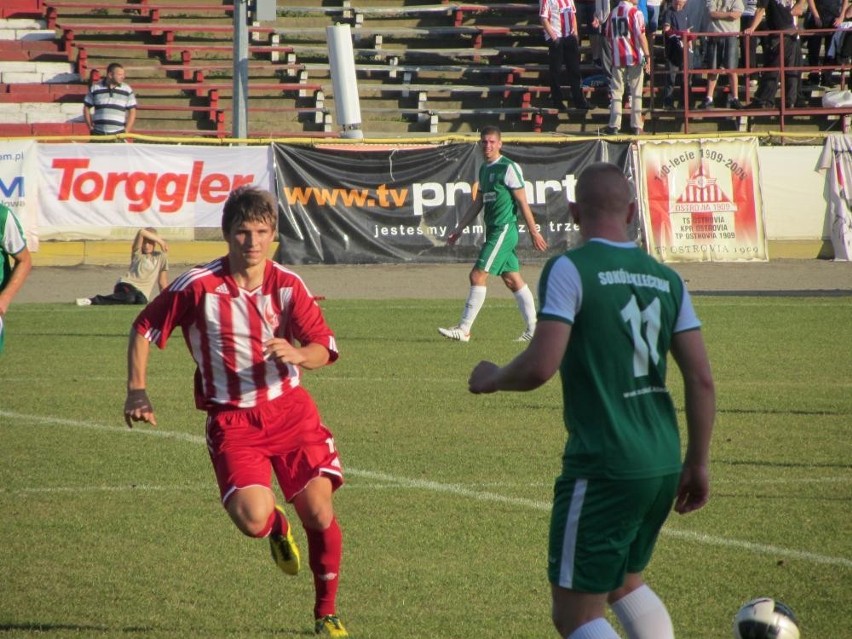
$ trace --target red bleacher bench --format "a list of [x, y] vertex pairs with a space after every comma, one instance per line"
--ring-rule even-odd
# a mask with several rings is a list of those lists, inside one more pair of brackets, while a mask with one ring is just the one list
[[[162, 54], [164, 61], [168, 62], [173, 52], [179, 51], [181, 65], [187, 66], [191, 65], [193, 53], [218, 52], [226, 54], [233, 52], [233, 47], [229, 45], [201, 45], [180, 43], [176, 44], [155, 44], [121, 43], [121, 49], [144, 50], [152, 54]], [[250, 55], [268, 55], [270, 62], [275, 63], [282, 57], [286, 64], [295, 64], [295, 52], [293, 47], [281, 45], [249, 45], [248, 50]], [[114, 49], [116, 45], [111, 42], [78, 42], [76, 44], [77, 55], [76, 64], [76, 71], [81, 77], [85, 77], [89, 72], [88, 57], [88, 49]], [[72, 56], [69, 50], [69, 61]]]
[[218, 13], [228, 16], [232, 15], [234, 8], [233, 4], [199, 4], [193, 3], [155, 4], [142, 0], [138, 3], [128, 3], [98, 2], [56, 1], [46, 0], [45, 5], [46, 28], [55, 29], [60, 10], [66, 9], [87, 9], [91, 11], [119, 10], [125, 13], [133, 13], [148, 17], [151, 22], [159, 22], [161, 11], [186, 11], [196, 13]]
[[[105, 34], [135, 33], [148, 35], [154, 37], [162, 37], [164, 45], [174, 45], [176, 33], [190, 33], [194, 34], [203, 33], [233, 34], [233, 25], [181, 24], [149, 24], [131, 23], [115, 24], [62, 22], [61, 24], [57, 23], [56, 28], [63, 30], [62, 41], [63, 50], [67, 52], [73, 47], [78, 34], [82, 32]], [[249, 34], [264, 34], [268, 36], [276, 30], [272, 27], [248, 26]], [[117, 46], [116, 43], [108, 43], [113, 47]], [[124, 47], [124, 42], [119, 46]]]

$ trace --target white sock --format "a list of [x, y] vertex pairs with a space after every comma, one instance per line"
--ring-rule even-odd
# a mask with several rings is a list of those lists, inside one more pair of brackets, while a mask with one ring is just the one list
[[486, 297], [487, 287], [483, 286], [471, 286], [469, 292], [459, 324], [459, 327], [467, 333], [469, 333], [478, 313], [481, 309], [484, 303]]
[[612, 604], [611, 608], [621, 623], [629, 639], [674, 639], [674, 633], [672, 623], [666, 607], [654, 591], [646, 584], [637, 589]]
[[598, 618], [581, 626], [565, 639], [620, 639], [618, 635], [605, 618]]
[[528, 285], [524, 285], [524, 287], [513, 293], [525, 324], [526, 328], [532, 332], [535, 328], [536, 322], [536, 314], [535, 301]]

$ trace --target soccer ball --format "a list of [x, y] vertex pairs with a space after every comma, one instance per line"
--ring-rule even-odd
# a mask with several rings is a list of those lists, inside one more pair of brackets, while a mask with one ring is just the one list
[[767, 597], [750, 600], [741, 607], [734, 618], [733, 629], [734, 639], [800, 639], [800, 633], [797, 620], [792, 610], [783, 603]]

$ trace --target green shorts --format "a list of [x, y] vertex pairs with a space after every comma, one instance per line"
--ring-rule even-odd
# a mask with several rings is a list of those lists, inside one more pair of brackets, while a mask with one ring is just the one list
[[607, 593], [623, 585], [625, 574], [642, 572], [648, 566], [660, 530], [672, 508], [679, 480], [677, 473], [656, 478], [625, 480], [558, 478], [554, 490], [554, 503], [551, 520], [548, 561], [548, 576], [551, 583], [564, 588], [588, 593]]
[[517, 224], [512, 223], [500, 226], [486, 228], [485, 242], [481, 248], [475, 267], [476, 268], [494, 275], [499, 275], [509, 272], [519, 272], [519, 263], [516, 251], [519, 237]]

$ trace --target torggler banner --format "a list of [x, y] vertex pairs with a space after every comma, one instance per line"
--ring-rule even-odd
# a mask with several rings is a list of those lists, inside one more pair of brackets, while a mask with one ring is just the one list
[[220, 227], [223, 204], [232, 190], [242, 185], [253, 184], [272, 190], [271, 152], [268, 147], [213, 148], [202, 146], [173, 146], [137, 144], [41, 144], [38, 148], [42, 224], [60, 227], [89, 226], [116, 227]]
[[[280, 210], [279, 233], [282, 241], [276, 259], [283, 263], [335, 263], [440, 262], [474, 259], [484, 233], [480, 218], [470, 225], [455, 247], [446, 247], [446, 238], [468, 209], [476, 192], [478, 171], [483, 158], [476, 143], [398, 149], [359, 147], [311, 148], [275, 145], [276, 167]], [[594, 141], [578, 144], [531, 145], [503, 143], [502, 154], [519, 163], [525, 176], [527, 197], [539, 227], [550, 246], [548, 256], [565, 250], [577, 243], [577, 232], [569, 217], [567, 203], [573, 196], [575, 177], [588, 163], [604, 160], [615, 163], [630, 174], [629, 145]], [[533, 250], [527, 231], [521, 225], [520, 257], [543, 256]]]

